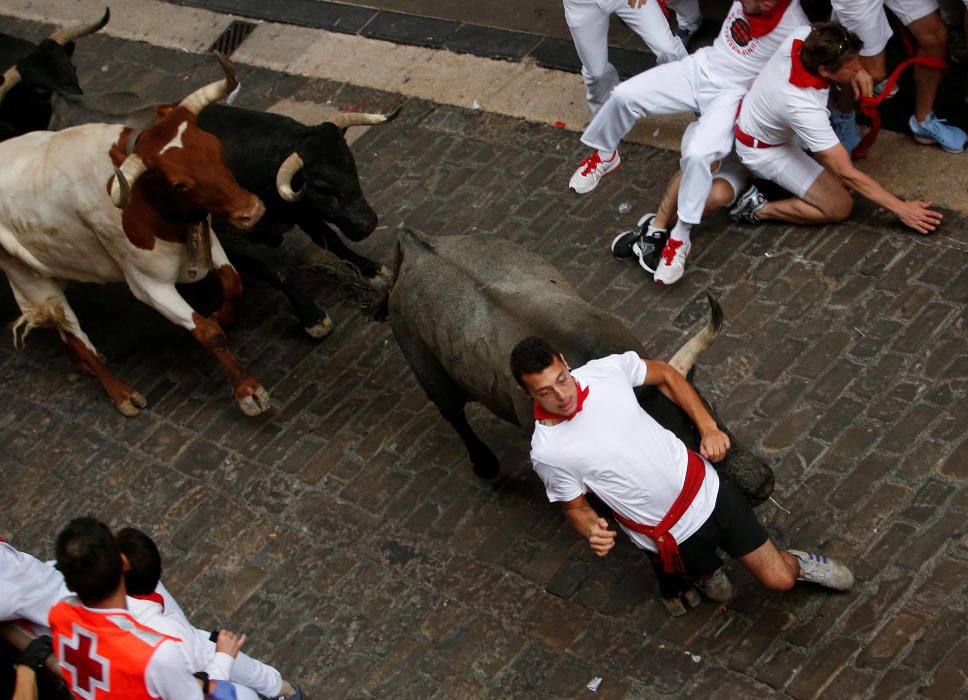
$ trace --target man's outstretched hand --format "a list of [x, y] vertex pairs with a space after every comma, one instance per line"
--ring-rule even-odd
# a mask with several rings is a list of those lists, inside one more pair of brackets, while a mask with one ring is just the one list
[[608, 529], [608, 522], [603, 518], [599, 518], [596, 524], [589, 528], [588, 539], [592, 549], [599, 557], [604, 556], [615, 546], [615, 539], [617, 532]]

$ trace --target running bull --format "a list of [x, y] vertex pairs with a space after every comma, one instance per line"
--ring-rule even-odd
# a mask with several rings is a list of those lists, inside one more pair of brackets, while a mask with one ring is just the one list
[[[491, 479], [499, 473], [498, 459], [472, 430], [463, 411], [466, 403], [477, 400], [498, 417], [526, 429], [534, 429], [533, 406], [518, 389], [507, 367], [512, 346], [529, 335], [540, 335], [551, 341], [575, 367], [602, 356], [634, 350], [645, 356], [642, 347], [619, 318], [584, 301], [558, 270], [541, 258], [505, 240], [466, 236], [434, 238], [403, 230], [398, 246], [397, 259], [388, 300], [388, 311], [393, 333], [424, 391], [465, 443], [476, 475]], [[739, 444], [730, 433], [733, 448], [716, 467], [724, 475], [733, 480], [755, 505], [770, 497], [775, 482], [771, 468], [760, 458]], [[636, 390], [640, 405], [662, 425], [677, 435], [690, 449], [698, 450], [700, 435], [686, 414], [652, 386]], [[677, 352], [669, 363], [685, 376], [689, 374], [698, 356], [717, 336], [723, 319], [720, 307], [710, 296], [711, 321]]]
[[[197, 116], [206, 106], [228, 95], [238, 82], [233, 66], [218, 56], [227, 77], [193, 92], [178, 104], [157, 107], [153, 123], [141, 132], [118, 125], [90, 124], [58, 132], [35, 132], [0, 143], [0, 266], [6, 274], [22, 314], [14, 325], [14, 344], [21, 345], [32, 328], [45, 325], [57, 329], [72, 363], [83, 371], [95, 375], [120, 412], [135, 416], [146, 400], [110, 372], [81, 327], [64, 294], [64, 285], [71, 280], [100, 283], [125, 281], [135, 296], [190, 333], [223, 364], [241, 409], [250, 416], [261, 413], [268, 405], [268, 393], [231, 355], [222, 326], [233, 322], [241, 281], [206, 222], [209, 215], [221, 216], [240, 231], [254, 226], [265, 209], [260, 199], [240, 187], [222, 161], [219, 140], [197, 127]], [[225, 298], [214, 320], [199, 315], [178, 293], [174, 284], [196, 281], [213, 269], [222, 285]]]
[[108, 23], [111, 13], [106, 9], [102, 18], [97, 22], [60, 29], [38, 44], [7, 34], [0, 34], [0, 64], [3, 68], [3, 82], [0, 93], [0, 140], [47, 128], [52, 114], [51, 95], [58, 93], [80, 95], [81, 91], [75, 68], [71, 61], [75, 40], [98, 31]]
[[[310, 294], [296, 286], [284, 264], [273, 264], [254, 244], [280, 247], [285, 233], [295, 227], [301, 228], [313, 242], [356, 267], [364, 284], [380, 289], [385, 288], [389, 273], [382, 265], [355, 252], [344, 243], [333, 226], [352, 241], [362, 241], [375, 230], [379, 219], [363, 195], [354, 158], [344, 136], [349, 126], [382, 124], [397, 117], [399, 107], [387, 114], [341, 113], [331, 120], [310, 127], [285, 116], [217, 104], [199, 116], [199, 126], [217, 136], [223, 145], [225, 162], [243, 187], [258, 195], [266, 203], [266, 213], [259, 224], [239, 236], [226, 237], [225, 245], [233, 262], [263, 278], [286, 295], [307, 335], [322, 339], [332, 330], [333, 322], [325, 311], [316, 307]], [[96, 119], [140, 127], [153, 110], [141, 98], [128, 92], [78, 97], [58, 96], [50, 128], [57, 130]], [[239, 233], [231, 223], [217, 216], [213, 221], [215, 231]]]

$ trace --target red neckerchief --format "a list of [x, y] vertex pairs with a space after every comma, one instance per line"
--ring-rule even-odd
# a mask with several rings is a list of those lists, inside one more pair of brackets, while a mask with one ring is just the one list
[[704, 481], [705, 473], [705, 463], [697, 454], [689, 449], [688, 454], [686, 475], [681, 492], [661, 521], [656, 526], [650, 526], [636, 522], [616, 512], [613, 513], [616, 519], [626, 527], [649, 537], [655, 541], [663, 568], [668, 573], [678, 572], [686, 573], [677, 542], [669, 531], [681, 518], [692, 503]]
[[534, 403], [534, 414], [535, 420], [563, 419], [567, 421], [571, 420], [582, 410], [584, 401], [587, 397], [591, 388], [586, 386], [583, 390], [576, 380], [574, 380], [577, 391], [577, 406], [573, 414], [567, 417], [547, 411], [537, 402]]
[[154, 602], [160, 605], [163, 612], [165, 607], [164, 603], [164, 599], [162, 595], [156, 592], [152, 592], [152, 593], [144, 595], [131, 595], [132, 598]]
[[798, 39], [793, 41], [791, 56], [792, 61], [789, 82], [796, 87], [807, 88], [813, 88], [819, 90], [828, 89], [832, 83], [828, 80], [810, 73], [803, 65], [799, 55], [804, 42]]
[[792, 0], [781, 0], [771, 11], [757, 15], [749, 15], [741, 11], [743, 16], [749, 24], [751, 38], [758, 38], [768, 34], [774, 30], [779, 23]]

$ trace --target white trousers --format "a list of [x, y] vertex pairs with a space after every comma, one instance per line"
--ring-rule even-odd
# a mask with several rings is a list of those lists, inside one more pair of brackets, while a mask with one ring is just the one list
[[604, 152], [616, 151], [619, 143], [639, 119], [646, 116], [698, 111], [701, 115], [681, 154], [680, 166], [683, 174], [678, 197], [678, 217], [683, 223], [699, 224], [712, 183], [711, 164], [727, 156], [732, 149], [734, 124], [739, 104], [746, 93], [746, 88], [725, 83], [715, 84], [704, 74], [693, 55], [682, 60], [655, 67], [618, 85], [608, 100], [597, 113], [581, 137], [583, 144]]
[[582, 64], [582, 76], [586, 89], [586, 98], [590, 109], [594, 115], [604, 103], [619, 81], [618, 72], [608, 60], [608, 28], [611, 14], [616, 14], [634, 31], [640, 36], [661, 64], [685, 57], [687, 53], [681, 41], [673, 34], [657, 0], [648, 0], [643, 7], [633, 9], [629, 7], [627, 0], [563, 0], [566, 21]]

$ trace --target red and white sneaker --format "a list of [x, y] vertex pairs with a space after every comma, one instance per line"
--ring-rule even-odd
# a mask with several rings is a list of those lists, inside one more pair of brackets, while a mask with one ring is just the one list
[[579, 194], [585, 194], [595, 189], [602, 177], [618, 168], [621, 162], [618, 152], [615, 150], [610, 160], [602, 160], [596, 149], [590, 156], [581, 161], [580, 165], [571, 178], [569, 188]]
[[661, 254], [659, 263], [654, 273], [654, 280], [657, 284], [668, 285], [673, 284], [681, 279], [684, 273], [685, 262], [691, 251], [691, 243], [670, 238], [666, 242]]

